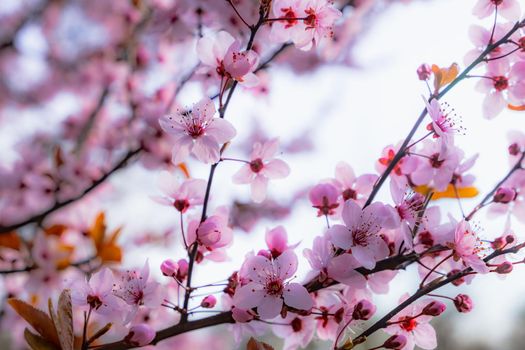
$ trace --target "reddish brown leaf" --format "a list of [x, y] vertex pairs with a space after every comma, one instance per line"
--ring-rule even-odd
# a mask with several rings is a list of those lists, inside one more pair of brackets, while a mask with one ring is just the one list
[[252, 337], [251, 337], [248, 342], [247, 345], [246, 350], [274, 350], [274, 348], [268, 344], [263, 342], [258, 341]]
[[24, 331], [24, 337], [29, 347], [33, 350], [60, 350], [60, 348], [58, 348], [53, 344], [47, 341], [47, 340], [40, 336], [33, 333], [26, 328]]
[[12, 298], [8, 300], [9, 305], [25, 320], [47, 341], [59, 347], [60, 345], [56, 329], [50, 317], [41, 310], [37, 309], [23, 301], [16, 299]]

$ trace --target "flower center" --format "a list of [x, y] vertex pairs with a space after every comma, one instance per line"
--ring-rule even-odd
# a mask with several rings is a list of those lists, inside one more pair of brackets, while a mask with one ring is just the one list
[[439, 160], [439, 153], [436, 153], [432, 155], [429, 160], [432, 167], [435, 168], [440, 168], [443, 164], [445, 160]]
[[173, 205], [179, 212], [183, 213], [188, 209], [190, 205], [188, 201], [185, 199], [176, 199]]
[[498, 77], [493, 77], [493, 82], [494, 88], [498, 91], [502, 91], [508, 88], [508, 79], [504, 76], [496, 76]]
[[254, 173], [258, 173], [263, 169], [264, 165], [264, 164], [261, 158], [258, 158], [250, 162], [250, 168]]
[[361, 229], [357, 229], [352, 231], [352, 236], [354, 245], [365, 246], [369, 245], [368, 244], [367, 239], [368, 235], [368, 231], [366, 230]]
[[503, 1], [504, 0], [491, 0], [491, 1], [495, 6], [499, 6]]
[[418, 324], [416, 320], [416, 319], [406, 316], [400, 319], [400, 327], [406, 331], [409, 332], [413, 331], [416, 328]]
[[91, 308], [96, 310], [101, 307], [103, 303], [102, 302], [100, 298], [96, 295], [88, 295], [86, 300], [88, 304], [89, 304]]
[[293, 26], [297, 23], [297, 17], [291, 6], [287, 8], [281, 8], [281, 12], [284, 14], [279, 18], [287, 18], [285, 28], [289, 28]]
[[299, 332], [301, 331], [303, 327], [302, 326], [302, 320], [296, 317], [291, 323], [292, 328], [294, 332]]
[[357, 199], [357, 192], [354, 190], [350, 188], [346, 188], [348, 189], [344, 190], [342, 194], [344, 201], [346, 201], [350, 199]]
[[280, 296], [282, 293], [284, 288], [283, 284], [281, 280], [272, 280], [267, 283], [266, 288], [267, 294], [274, 296]]
[[314, 29], [316, 26], [317, 18], [314, 9], [310, 8], [304, 11], [308, 15], [304, 20], [304, 24], [306, 25], [306, 29]]

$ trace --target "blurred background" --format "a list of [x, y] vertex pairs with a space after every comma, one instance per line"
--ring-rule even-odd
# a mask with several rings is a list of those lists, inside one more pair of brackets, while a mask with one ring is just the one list
[[[321, 179], [332, 177], [337, 163], [342, 160], [348, 162], [358, 174], [375, 171], [374, 164], [385, 146], [403, 140], [424, 106], [421, 96], [427, 92], [426, 85], [417, 79], [416, 68], [423, 63], [448, 66], [455, 61], [464, 68], [463, 56], [473, 46], [468, 37], [469, 27], [474, 23], [490, 28], [492, 18], [482, 22], [471, 14], [475, 0], [427, 0], [423, 1], [376, 1], [360, 23], [352, 52], [344, 64], [322, 65], [311, 71], [296, 73], [283, 64], [270, 67], [269, 95], [257, 96], [250, 90], [238, 90], [231, 101], [227, 117], [238, 129], [238, 138], [229, 156], [243, 158], [249, 150], [247, 141], [254, 132], [281, 139], [284, 144], [282, 158], [288, 162], [293, 172], [287, 179], [270, 183], [269, 194], [276, 203], [286, 207], [292, 203], [290, 216], [260, 220], [249, 234], [236, 229], [234, 244], [229, 250], [230, 260], [219, 264], [204, 263], [196, 268], [197, 283], [224, 278], [240, 266], [247, 251], [264, 248], [264, 230], [280, 225], [285, 225], [291, 242], [301, 242], [296, 251], [300, 254], [325, 227], [324, 218], [317, 218], [307, 199], [306, 190]], [[525, 271], [519, 266], [505, 280], [493, 274], [476, 278], [470, 286], [461, 285], [461, 292], [473, 297], [475, 308], [470, 314], [459, 314], [451, 310], [434, 321], [438, 336], [438, 349], [523, 349], [525, 340]], [[479, 152], [479, 158], [472, 171], [477, 177], [475, 185], [481, 192], [477, 198], [461, 200], [464, 209], [471, 210], [507, 171], [507, 132], [512, 129], [525, 130], [525, 113], [506, 111], [493, 120], [482, 119], [481, 110], [483, 95], [474, 90], [475, 80], [466, 80], [444, 98], [461, 117], [467, 134], [457, 137], [457, 143], [469, 156]], [[106, 210], [109, 226], [125, 225], [121, 240], [133, 241], [152, 233], [166, 232], [179, 224], [173, 211], [154, 202], [150, 197], [160, 193], [157, 184], [159, 169], [150, 170], [138, 165], [131, 165], [110, 177], [110, 189], [99, 196], [96, 208]], [[6, 167], [18, 158], [13, 149], [20, 140], [37, 131], [50, 131], [79, 108], [78, 103], [65, 94], [43, 105], [34, 105], [30, 108], [7, 108], [0, 109], [0, 160]], [[16, 80], [37, 79], [45, 72], [41, 57], [48, 50], [36, 25], [29, 22], [16, 39], [24, 54], [23, 61], [8, 68], [16, 73]], [[213, 186], [212, 208], [232, 201], [240, 205], [249, 202], [249, 187], [232, 184], [231, 177], [239, 168], [238, 163], [226, 162], [219, 167]], [[148, 257], [151, 266], [158, 266], [163, 259], [184, 257], [175, 233], [167, 245], [128, 246], [123, 265], [135, 266]], [[417, 288], [416, 271], [411, 267], [397, 276], [388, 295], [379, 296], [378, 316], [395, 306], [400, 296]], [[95, 45], [100, 34], [87, 21], [72, 14], [62, 31], [69, 45]], [[488, 219], [483, 211], [474, 219], [481, 228], [481, 237], [490, 239], [503, 234], [505, 219]], [[181, 92], [179, 103], [191, 103], [203, 96], [199, 84], [190, 83]], [[16, 10], [22, 1], [2, 0], [0, 4], [0, 19]], [[436, 203], [457, 217], [461, 214], [457, 201], [444, 199]], [[192, 177], [206, 178], [208, 167], [191, 164]], [[512, 226], [520, 241], [525, 239], [524, 227], [513, 221]], [[457, 287], [442, 289], [439, 294], [456, 295]], [[387, 185], [381, 192], [379, 199], [390, 200]], [[303, 258], [299, 275], [303, 277], [309, 266]], [[309, 347], [323, 349], [327, 345], [316, 341]], [[222, 326], [218, 329], [198, 331], [223, 334]], [[279, 348], [279, 340], [269, 338], [268, 342]], [[151, 71], [162, 81], [163, 71]], [[173, 64], [190, 65], [175, 58]]]

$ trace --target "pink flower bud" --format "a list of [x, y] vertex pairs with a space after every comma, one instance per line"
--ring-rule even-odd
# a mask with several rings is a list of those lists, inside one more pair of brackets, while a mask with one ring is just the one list
[[497, 249], [501, 249], [505, 244], [504, 238], [502, 237], [498, 237], [492, 242], [491, 243], [491, 248], [496, 250]]
[[507, 244], [513, 244], [516, 239], [516, 237], [512, 234], [508, 234], [505, 236], [505, 240]]
[[174, 261], [170, 259], [166, 259], [168, 260], [163, 261], [160, 267], [162, 273], [166, 276], [172, 277], [176, 276], [177, 273], [179, 268], [178, 264]]
[[516, 198], [516, 192], [514, 189], [505, 187], [502, 187], [498, 188], [493, 197], [493, 201], [497, 203], [502, 203], [506, 204], [512, 201]]
[[[465, 278], [463, 277], [456, 279], [455, 280], [451, 282], [454, 286], [459, 286], [465, 282]], [[454, 275], [461, 271], [457, 269], [452, 269], [447, 275], [447, 277], [453, 276]]]
[[462, 313], [467, 313], [471, 311], [473, 307], [473, 302], [471, 298], [467, 295], [463, 294], [458, 294], [454, 299], [454, 304], [457, 310]]
[[397, 334], [399, 335], [393, 335], [387, 339], [383, 345], [384, 348], [398, 350], [404, 348], [407, 342], [407, 338], [403, 335]]
[[520, 145], [519, 147], [518, 143], [513, 143], [508, 147], [508, 151], [510, 155], [515, 156], [519, 154], [520, 152]]
[[513, 271], [513, 264], [509, 262], [505, 261], [497, 266], [495, 270], [496, 273], [501, 274], [507, 274]]
[[215, 296], [211, 295], [207, 296], [201, 301], [201, 306], [204, 308], [212, 308], [216, 306], [217, 300]]
[[423, 316], [424, 315], [431, 316], [438, 316], [443, 313], [446, 309], [446, 305], [444, 303], [437, 301], [433, 301], [426, 305], [422, 311]]
[[177, 262], [178, 266], [178, 267], [177, 275], [176, 276], [177, 280], [182, 281], [187, 277], [188, 271], [188, 263], [185, 259], [181, 259]]
[[376, 306], [369, 301], [365, 299], [363, 299], [355, 305], [352, 315], [353, 320], [367, 320], [371, 318], [375, 313], [376, 309]]
[[417, 69], [417, 73], [419, 80], [420, 80], [424, 81], [429, 79], [432, 73], [431, 67], [427, 64], [421, 64]]
[[309, 194], [309, 198], [311, 203], [314, 208], [318, 209], [318, 216], [327, 215], [331, 215], [335, 213], [334, 209], [338, 207], [339, 205], [338, 201], [339, 193], [338, 189], [333, 185], [329, 183], [323, 183], [315, 186], [310, 190]]
[[156, 334], [155, 330], [148, 325], [143, 323], [131, 326], [128, 335], [123, 340], [133, 346], [144, 346], [150, 344], [154, 339]]

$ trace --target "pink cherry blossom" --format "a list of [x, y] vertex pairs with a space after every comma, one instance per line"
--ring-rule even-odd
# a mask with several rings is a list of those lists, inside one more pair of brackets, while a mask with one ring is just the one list
[[234, 183], [241, 184], [251, 184], [251, 196], [253, 201], [259, 203], [265, 200], [267, 190], [268, 180], [287, 178], [290, 172], [289, 166], [282, 160], [274, 158], [277, 152], [279, 144], [278, 139], [273, 139], [263, 143], [255, 143], [251, 154], [250, 161], [246, 164], [234, 175], [233, 179]]
[[163, 130], [174, 137], [174, 145], [172, 159], [173, 163], [177, 164], [183, 162], [191, 152], [197, 159], [205, 163], [215, 163], [219, 161], [220, 157], [219, 153], [221, 144], [228, 142], [235, 136], [236, 132], [233, 126], [227, 121], [223, 119], [214, 117], [216, 111], [213, 102], [208, 98], [204, 98], [198, 102], [189, 110], [185, 110], [177, 109], [176, 114], [172, 116], [163, 116], [160, 120], [160, 124]]
[[276, 325], [272, 327], [274, 334], [284, 340], [283, 350], [295, 350], [299, 348], [306, 348], [313, 338], [316, 328], [316, 322], [314, 318], [310, 317], [302, 317], [294, 313], [290, 313], [283, 319], [279, 319], [279, 323], [290, 325]]
[[351, 199], [345, 202], [342, 214], [342, 218], [345, 225], [333, 225], [327, 232], [331, 240], [336, 246], [346, 250], [351, 249], [353, 255], [358, 262], [368, 269], [374, 269], [376, 261], [387, 256], [389, 252], [386, 244], [379, 235], [379, 232], [383, 227], [385, 215], [385, 208], [383, 204], [378, 202], [372, 204], [364, 209], [361, 209], [357, 203]]
[[497, 7], [498, 14], [511, 21], [515, 21], [519, 19], [521, 14], [521, 9], [518, 0], [478, 0], [473, 10], [473, 14], [480, 18], [484, 18], [492, 15]]
[[254, 50], [241, 51], [240, 42], [232, 37], [227, 31], [220, 31], [214, 38], [210, 37], [204, 37], [200, 39], [197, 44], [197, 54], [202, 63], [214, 70], [217, 75], [222, 78], [233, 79], [248, 86], [253, 86], [257, 84], [258, 78], [253, 72], [257, 67], [259, 56]]
[[285, 228], [282, 226], [278, 226], [270, 230], [267, 230], [265, 240], [272, 257], [276, 258], [284, 252], [289, 249], [293, 249], [297, 247], [299, 243], [294, 244], [292, 245], [288, 245], [288, 237]]
[[[407, 183], [406, 175], [410, 174], [415, 170], [418, 165], [418, 159], [413, 156], [408, 155], [403, 157], [394, 167], [390, 175], [394, 180], [394, 181], [398, 182], [399, 186], [408, 184]], [[381, 156], [375, 164], [375, 168], [379, 173], [383, 173], [393, 160], [397, 151], [401, 145], [401, 142], [395, 146], [391, 145], [385, 147], [382, 151]]]
[[71, 295], [73, 304], [90, 308], [96, 313], [107, 316], [113, 315], [121, 310], [120, 300], [113, 294], [113, 290], [114, 277], [112, 272], [107, 268], [102, 268], [101, 270], [92, 275], [89, 280], [83, 280], [75, 282], [72, 286], [72, 291]]
[[270, 319], [276, 317], [281, 311], [283, 303], [287, 306], [301, 310], [309, 310], [313, 305], [312, 299], [305, 287], [298, 283], [290, 283], [288, 280], [293, 277], [297, 269], [297, 257], [293, 251], [288, 250], [275, 259], [270, 260], [262, 256], [254, 256], [248, 259], [244, 264], [243, 269], [247, 274], [242, 277], [247, 279], [249, 282], [236, 290], [233, 300], [234, 305], [242, 309], [250, 309], [256, 307], [259, 315], [262, 319]]
[[314, 208], [318, 209], [317, 216], [327, 215], [331, 215], [335, 214], [335, 209], [340, 205], [338, 201], [339, 196], [339, 192], [333, 184], [329, 183], [322, 183], [315, 186], [310, 190], [309, 194], [309, 198], [311, 203]]
[[[384, 329], [388, 334], [405, 336], [407, 341], [404, 350], [413, 350], [416, 345], [423, 349], [435, 349], [437, 346], [436, 334], [434, 329], [429, 323], [432, 318], [432, 316], [422, 315], [422, 311], [429, 302], [424, 300], [420, 300], [408, 306], [391, 319], [388, 327]], [[401, 298], [400, 303], [407, 299], [409, 295], [406, 295]]]
[[482, 79], [477, 83], [476, 88], [479, 91], [487, 94], [483, 102], [483, 114], [486, 119], [491, 119], [498, 115], [509, 103], [516, 105], [522, 105], [525, 101], [525, 62], [519, 62], [510, 67], [508, 62], [496, 60], [497, 61], [490, 61], [487, 65], [487, 69], [486, 78]]
[[179, 178], [166, 171], [162, 171], [159, 177], [159, 186], [165, 196], [160, 197], [160, 196], [153, 197], [153, 199], [162, 204], [174, 207], [179, 212], [183, 213], [192, 208], [203, 203], [206, 185], [206, 181], [201, 179], [189, 179], [185, 180], [181, 183]]
[[461, 260], [465, 266], [471, 267], [475, 272], [482, 273], [488, 273], [489, 269], [484, 261], [480, 258], [479, 254], [483, 251], [482, 245], [476, 233], [471, 229], [470, 224], [464, 220], [457, 224], [454, 234], [454, 240], [450, 245], [453, 250], [454, 256], [453, 255], [455, 261]]
[[364, 174], [357, 177], [356, 176], [351, 166], [345, 162], [339, 162], [336, 167], [334, 184], [338, 187], [342, 195], [343, 204], [346, 200], [352, 199], [359, 202], [363, 201], [365, 197], [369, 195], [378, 176], [374, 174]]
[[464, 129], [461, 124], [461, 118], [456, 115], [453, 108], [444, 102], [443, 107], [437, 99], [433, 99], [430, 103], [424, 98], [428, 113], [432, 120], [431, 124], [427, 125], [427, 129], [434, 133], [433, 136], [436, 138], [441, 138], [441, 141], [444, 147], [447, 147], [454, 144], [454, 135], [464, 133]]

